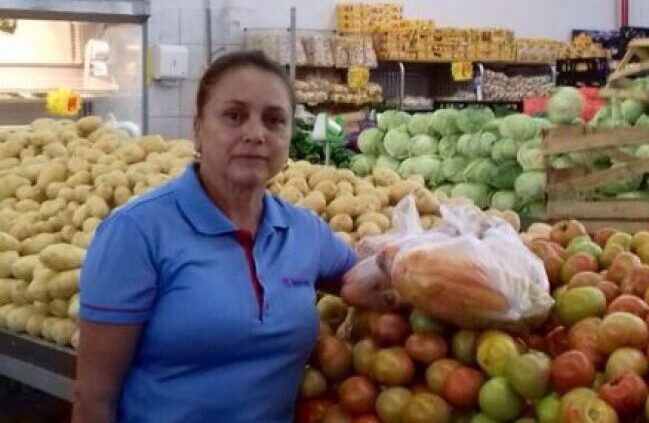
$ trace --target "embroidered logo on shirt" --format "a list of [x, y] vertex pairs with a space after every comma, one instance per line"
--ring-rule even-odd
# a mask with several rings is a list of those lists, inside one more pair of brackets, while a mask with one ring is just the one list
[[303, 277], [297, 276], [287, 276], [282, 279], [282, 282], [287, 286], [301, 286], [308, 285], [310, 284], [309, 280]]

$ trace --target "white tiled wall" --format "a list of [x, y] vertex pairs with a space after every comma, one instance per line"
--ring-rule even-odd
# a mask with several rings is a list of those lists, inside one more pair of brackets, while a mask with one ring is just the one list
[[[174, 86], [164, 86], [154, 82], [150, 88], [150, 132], [160, 133], [167, 137], [180, 137], [191, 138], [195, 95], [197, 83], [207, 63], [206, 31], [207, 25], [205, 14], [209, 3], [212, 10], [212, 31], [213, 51], [217, 53], [229, 51], [240, 47], [243, 28], [275, 27], [289, 27], [289, 10], [292, 5], [297, 7], [298, 28], [332, 29], [336, 0], [182, 0], [151, 0], [150, 44], [163, 43], [188, 45], [190, 53], [190, 78]], [[616, 0], [547, 0], [542, 2], [529, 0], [492, 0], [489, 7], [483, 7], [484, 0], [402, 0], [405, 15], [431, 18], [443, 25], [505, 26], [513, 29], [520, 35], [567, 39], [570, 28], [614, 29], [617, 25]], [[644, 6], [631, 6], [637, 15], [648, 16]], [[639, 4], [649, 0], [631, 0]]]
[[190, 64], [189, 78], [173, 85], [164, 85], [157, 81], [152, 81], [149, 87], [149, 132], [161, 134], [167, 138], [192, 138], [192, 124], [194, 112], [194, 102], [198, 82], [207, 64], [206, 17], [207, 0], [185, 0], [181, 2], [169, 0], [151, 0], [151, 17], [149, 23], [149, 42], [150, 46], [157, 44], [180, 44], [188, 47]]

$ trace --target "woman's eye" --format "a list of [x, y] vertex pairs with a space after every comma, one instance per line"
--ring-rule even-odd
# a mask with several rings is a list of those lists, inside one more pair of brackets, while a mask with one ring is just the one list
[[228, 120], [232, 122], [238, 122], [242, 119], [243, 115], [239, 112], [235, 111], [227, 111], [223, 113], [223, 116]]
[[274, 116], [272, 116], [267, 118], [267, 122], [270, 127], [276, 128], [285, 125], [286, 121], [286, 119], [282, 117]]

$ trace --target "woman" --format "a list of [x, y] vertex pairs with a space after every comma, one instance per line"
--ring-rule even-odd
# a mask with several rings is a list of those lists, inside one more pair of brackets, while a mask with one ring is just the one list
[[[78, 379], [75, 421], [85, 423], [141, 422], [290, 423], [302, 370], [316, 339], [318, 324], [314, 303], [315, 281], [338, 280], [355, 262], [354, 253], [314, 214], [281, 201], [265, 192], [265, 182], [279, 172], [287, 160], [294, 104], [291, 88], [283, 70], [258, 53], [233, 53], [215, 61], [203, 76], [198, 92], [195, 125], [197, 161], [174, 180], [116, 210], [99, 225], [86, 256], [81, 274], [80, 344], [78, 352]], [[377, 307], [384, 298], [376, 294]]]

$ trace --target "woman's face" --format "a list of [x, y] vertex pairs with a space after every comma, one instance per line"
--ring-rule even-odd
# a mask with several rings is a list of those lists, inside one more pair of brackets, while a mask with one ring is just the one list
[[212, 88], [202, 114], [197, 119], [195, 125], [197, 147], [201, 154], [201, 173], [213, 180], [224, 180], [232, 184], [244, 187], [263, 187], [267, 181], [281, 170], [288, 156], [292, 122], [292, 109], [289, 94], [286, 87], [280, 78], [273, 74], [251, 66], [246, 66], [233, 69], [224, 74]]

